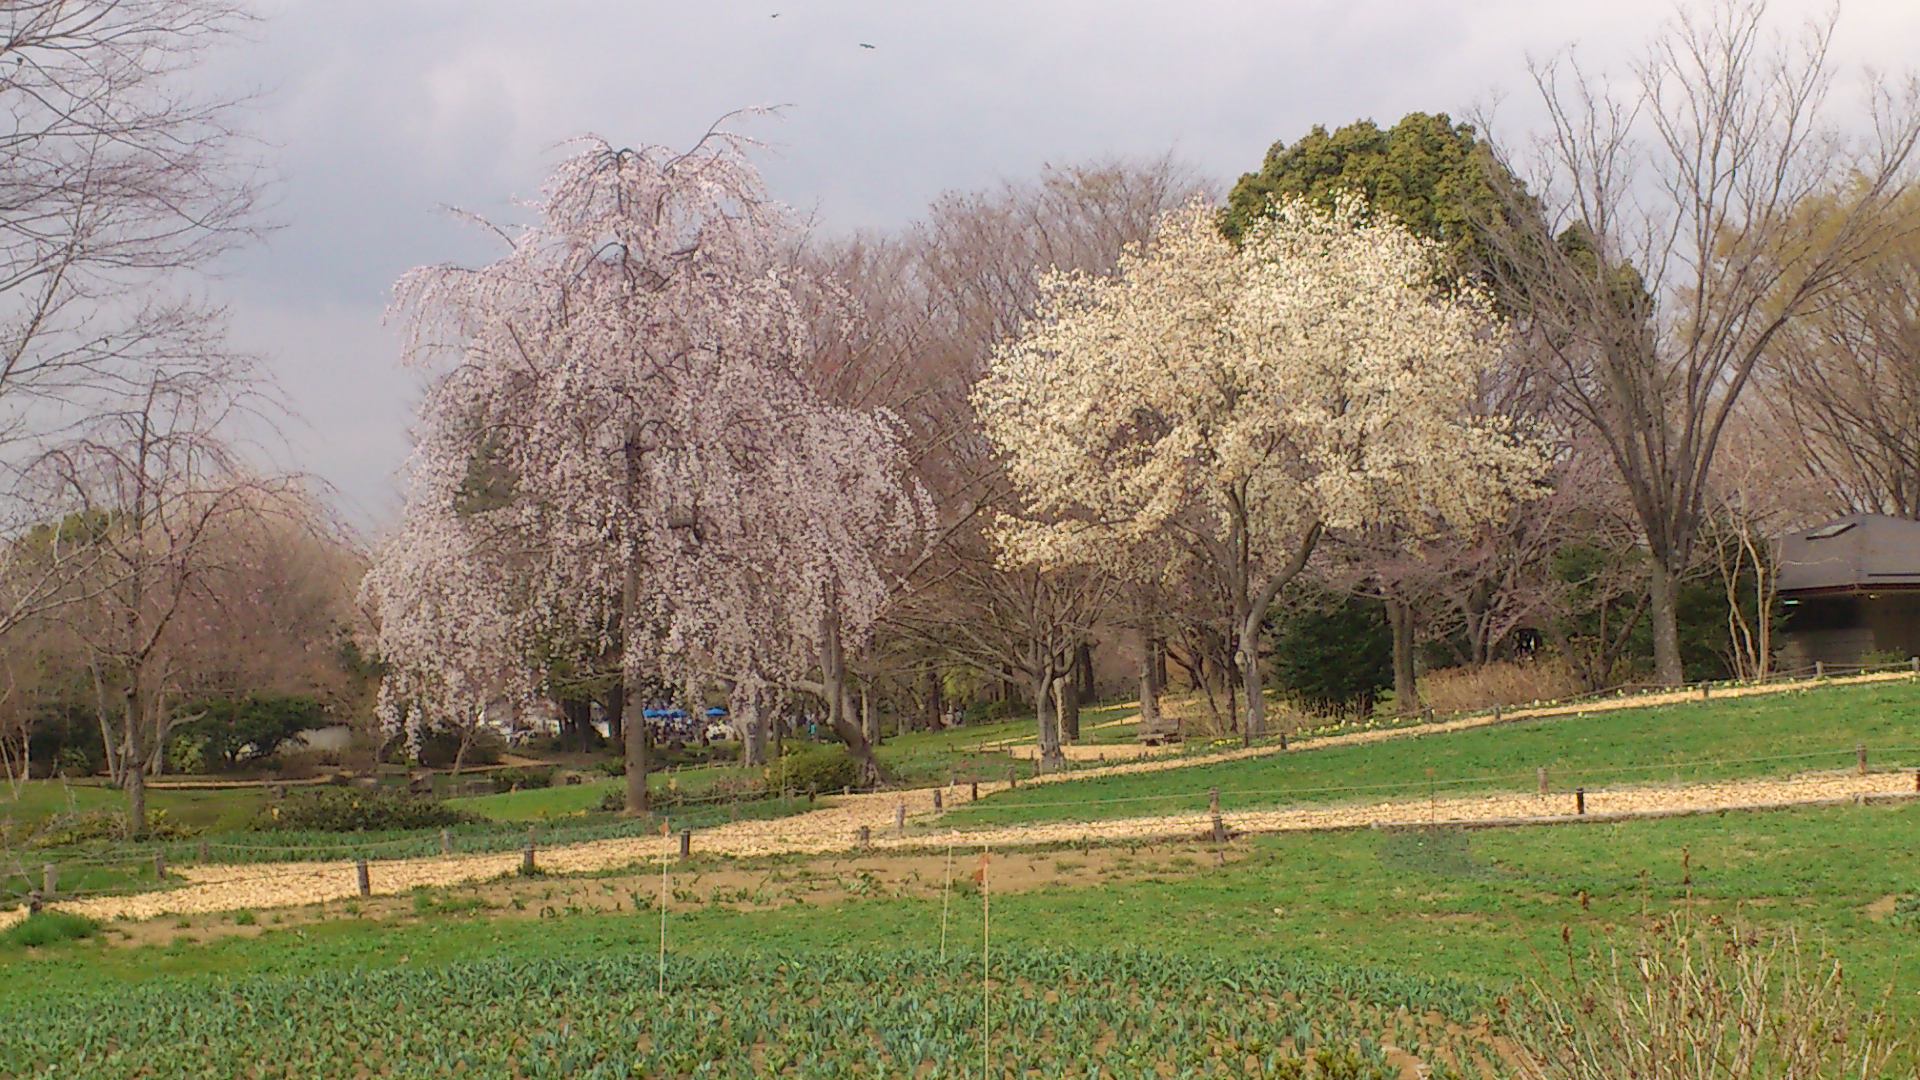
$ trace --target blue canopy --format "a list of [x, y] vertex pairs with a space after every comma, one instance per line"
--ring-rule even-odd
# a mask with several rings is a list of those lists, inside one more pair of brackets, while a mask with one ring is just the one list
[[727, 711], [724, 707], [711, 707], [706, 710], [706, 716], [710, 718], [715, 718], [727, 715]]

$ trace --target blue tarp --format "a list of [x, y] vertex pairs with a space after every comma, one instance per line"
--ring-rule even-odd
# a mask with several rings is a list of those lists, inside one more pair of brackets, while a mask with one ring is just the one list
[[717, 718], [727, 715], [727, 709], [720, 707], [711, 707], [706, 710], [706, 716], [710, 718]]

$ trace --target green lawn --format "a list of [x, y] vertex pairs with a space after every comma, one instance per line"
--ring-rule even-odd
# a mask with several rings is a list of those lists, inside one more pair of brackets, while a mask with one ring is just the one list
[[[1911, 1024], [1920, 1024], [1920, 1002], [1907, 975], [1920, 963], [1920, 927], [1887, 917], [1895, 899], [1920, 892], [1920, 806], [1905, 804], [1495, 830], [1413, 830], [1263, 837], [1237, 845], [1237, 859], [1219, 868], [1200, 844], [1184, 866], [1148, 873], [1113, 864], [1068, 884], [992, 898], [992, 953], [1012, 977], [1026, 965], [1063, 965], [1091, 981], [1077, 992], [1091, 1001], [1113, 996], [1099, 980], [1112, 950], [1142, 956], [1177, 982], [1185, 970], [1238, 979], [1233, 965], [1268, 965], [1266, 978], [1367, 988], [1368, 1001], [1431, 1006], [1459, 1019], [1528, 979], [1564, 969], [1563, 932], [1575, 947], [1633, 941], [1652, 919], [1676, 909], [1798, 935], [1809, 948], [1831, 949], [1862, 998], [1893, 986], [1892, 1007]], [[436, 915], [385, 922], [346, 920], [209, 943], [132, 948], [90, 939], [0, 955], [0, 1055], [58, 1054], [83, 1035], [60, 1017], [102, 1017], [103, 1032], [124, 1041], [185, 1024], [216, 1050], [270, 1029], [289, 1045], [327, 1045], [353, 1026], [328, 1020], [333, 1004], [369, 998], [397, 1016], [432, 1012], [436, 1031], [469, 1031], [486, 1046], [505, 1007], [497, 998], [552, 1000], [579, 1017], [585, 1043], [561, 1041], [574, 1054], [646, 1034], [697, 1040], [675, 1020], [668, 1026], [644, 996], [660, 926], [652, 911], [543, 918]], [[732, 971], [744, 986], [827, 969], [769, 996], [841, 1001], [846, 965], [861, 966], [860, 981], [886, 980], [892, 994], [847, 997], [873, 1023], [869, 1002], [907, 994], [940, 1018], [960, 1003], [927, 990], [923, 981], [952, 976], [927, 955], [938, 948], [942, 905], [936, 898], [879, 896], [870, 899], [748, 913], [712, 908], [673, 915], [669, 935], [689, 1017], [734, 999], [702, 973]], [[982, 941], [978, 893], [954, 893], [948, 951], [977, 958]], [[1074, 1018], [1034, 999], [1003, 1018], [1012, 1039]], [[787, 1019], [811, 1038], [836, 1030], [823, 1009]], [[642, 1026], [604, 1030], [606, 1007]], [[526, 1037], [562, 1036], [541, 1020]], [[423, 1056], [431, 1049], [408, 1036], [398, 1043]], [[413, 1057], [412, 1067], [437, 1071], [436, 1059]], [[1061, 850], [1063, 873], [1080, 855]], [[614, 1006], [588, 1004], [611, 992]]]
[[1218, 786], [1225, 808], [1377, 800], [1488, 789], [1534, 790], [1537, 768], [1545, 766], [1556, 789], [1714, 779], [1844, 768], [1855, 763], [1855, 744], [1866, 744], [1874, 767], [1920, 767], [1920, 684], [1901, 682], [1819, 688], [1766, 696], [1543, 719], [1451, 733], [1397, 738], [1375, 743], [1310, 749], [1243, 760], [1018, 788], [959, 808], [942, 820], [945, 825], [967, 826], [1054, 820], [1087, 820], [1205, 810], [1208, 788]]

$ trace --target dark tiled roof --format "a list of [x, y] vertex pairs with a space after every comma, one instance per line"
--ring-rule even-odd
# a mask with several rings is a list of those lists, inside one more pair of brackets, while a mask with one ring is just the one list
[[1779, 543], [1779, 589], [1784, 593], [1819, 590], [1880, 587], [1897, 588], [1920, 588], [1920, 522], [1876, 514], [1851, 515], [1782, 537]]

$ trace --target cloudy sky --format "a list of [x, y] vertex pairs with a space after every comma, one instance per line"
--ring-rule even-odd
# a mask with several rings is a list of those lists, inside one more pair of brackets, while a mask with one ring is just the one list
[[[331, 482], [347, 519], [376, 531], [396, 514], [417, 376], [398, 368], [394, 340], [380, 320], [393, 279], [414, 264], [485, 257], [489, 247], [445, 213], [448, 205], [500, 214], [535, 189], [567, 138], [591, 131], [617, 143], [689, 144], [719, 115], [742, 106], [784, 104], [783, 117], [746, 126], [769, 145], [761, 163], [776, 193], [832, 230], [891, 227], [909, 220], [936, 195], [1095, 156], [1174, 154], [1223, 185], [1256, 166], [1270, 143], [1365, 117], [1387, 123], [1412, 110], [1463, 112], [1494, 104], [1501, 129], [1524, 130], [1533, 119], [1525, 62], [1578, 41], [1583, 61], [1600, 67], [1629, 59], [1673, 8], [1661, 0], [763, 0], [260, 0], [264, 20], [249, 43], [220, 58], [206, 78], [262, 91], [251, 125], [269, 142], [279, 228], [265, 243], [232, 260], [220, 285], [241, 344], [267, 357], [299, 417], [286, 433], [293, 462]], [[1920, 38], [1920, 4], [1912, 0], [1849, 0], [1835, 48], [1850, 64], [1901, 70]], [[1774, 0], [1783, 28], [1828, 8], [1828, 0]]]

